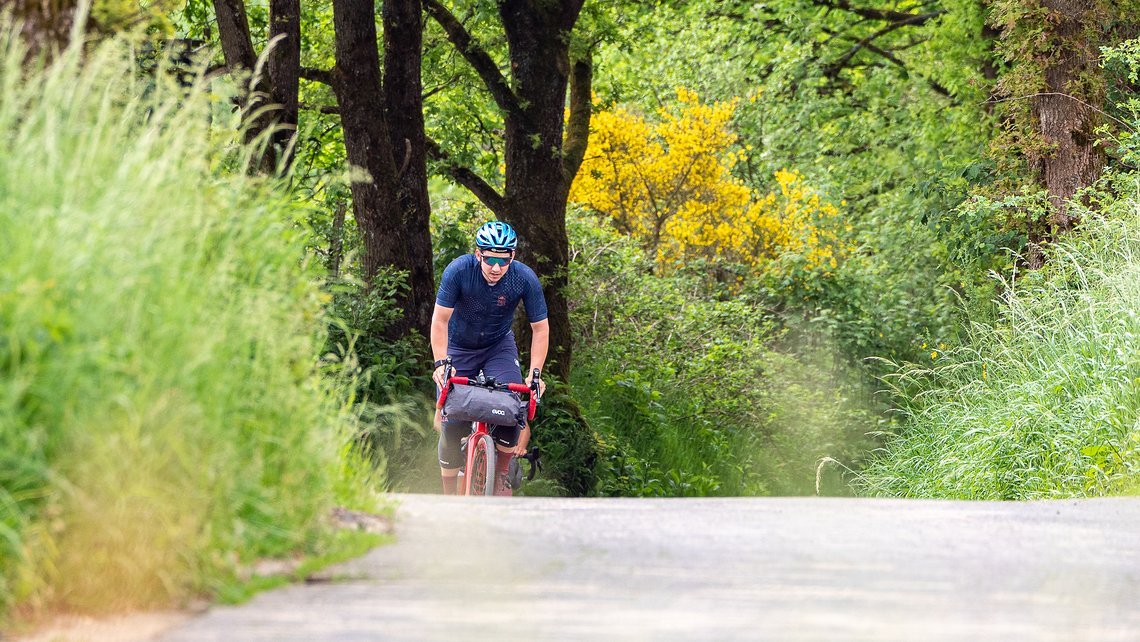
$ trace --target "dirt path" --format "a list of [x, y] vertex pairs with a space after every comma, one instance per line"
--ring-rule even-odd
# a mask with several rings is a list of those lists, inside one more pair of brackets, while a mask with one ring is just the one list
[[163, 641], [178, 642], [197, 640], [553, 639], [994, 640], [1140, 640], [1140, 499], [1011, 503], [984, 503], [831, 499], [705, 499], [681, 500], [492, 498], [476, 501], [431, 496], [401, 495], [397, 527], [399, 542], [338, 568], [339, 575], [356, 579], [292, 587], [262, 595], [243, 607], [219, 607], [168, 632]]

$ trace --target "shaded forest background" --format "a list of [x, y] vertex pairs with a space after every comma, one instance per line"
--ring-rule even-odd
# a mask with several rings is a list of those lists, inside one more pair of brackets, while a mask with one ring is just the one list
[[[1137, 152], [1140, 3], [1100, 0], [836, 0], [593, 2], [578, 0], [388, 0], [38, 3], [9, 0], [4, 6], [17, 25], [4, 35], [0, 132], [10, 144], [0, 179], [0, 458], [0, 591], [10, 612], [118, 608], [226, 593], [254, 559], [344, 549], [320, 518], [333, 504], [375, 509], [377, 490], [436, 490], [427, 333], [438, 277], [486, 219], [504, 219], [520, 231], [520, 258], [540, 274], [551, 311], [552, 361], [535, 435], [547, 466], [526, 494], [645, 496], [836, 494], [1008, 499], [1135, 493], [1140, 475], [1140, 400]], [[75, 577], [106, 577], [135, 589], [109, 604], [101, 583]], [[123, 566], [113, 552], [142, 546], [155, 558]]]

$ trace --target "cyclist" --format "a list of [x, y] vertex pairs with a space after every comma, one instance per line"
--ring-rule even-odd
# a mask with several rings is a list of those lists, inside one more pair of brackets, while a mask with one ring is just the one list
[[[455, 376], [476, 377], [480, 371], [500, 383], [523, 383], [517, 348], [511, 326], [519, 301], [523, 301], [532, 332], [529, 373], [542, 370], [548, 352], [549, 328], [547, 307], [539, 280], [531, 268], [515, 260], [518, 236], [509, 224], [492, 220], [481, 226], [475, 236], [475, 251], [454, 260], [443, 273], [431, 324], [431, 345], [434, 357], [433, 378], [441, 390], [450, 375], [445, 362], [450, 357]], [[438, 450], [444, 494], [456, 494], [458, 471], [463, 462], [460, 452], [460, 440], [470, 432], [470, 424], [466, 422], [442, 422], [437, 410], [434, 426], [440, 433]], [[530, 437], [529, 425], [518, 427], [497, 426], [491, 432], [498, 450], [507, 455], [496, 458], [496, 494], [508, 494], [506, 478], [511, 457], [525, 455]], [[539, 395], [546, 389], [539, 376]], [[532, 375], [528, 374], [524, 383], [530, 386]]]

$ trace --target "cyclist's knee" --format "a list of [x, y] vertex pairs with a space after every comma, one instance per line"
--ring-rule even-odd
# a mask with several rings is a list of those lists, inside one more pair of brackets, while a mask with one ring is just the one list
[[438, 447], [439, 464], [442, 469], [458, 469], [463, 465], [460, 443], [465, 432], [461, 422], [449, 422], [445, 421], [440, 432]]
[[496, 445], [497, 449], [502, 452], [512, 449], [517, 445], [519, 438], [520, 430], [517, 426], [513, 427], [503, 426], [495, 426], [491, 433]]

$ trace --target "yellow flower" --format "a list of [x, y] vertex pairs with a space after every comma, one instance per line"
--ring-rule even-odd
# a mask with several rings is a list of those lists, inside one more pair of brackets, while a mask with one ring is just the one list
[[634, 236], [664, 266], [679, 259], [698, 257], [736, 261], [760, 270], [767, 269], [774, 259], [787, 254], [802, 256], [807, 270], [834, 269], [855, 248], [838, 240], [839, 208], [821, 198], [797, 170], [780, 169], [773, 174], [777, 188], [763, 195], [756, 194], [732, 174], [736, 165], [747, 158], [730, 126], [738, 100], [703, 104], [695, 93], [680, 86], [676, 91], [678, 108], [658, 110], [657, 123], [622, 108], [598, 112], [593, 118], [587, 154], [571, 190], [570, 199], [610, 219], [616, 228]]

